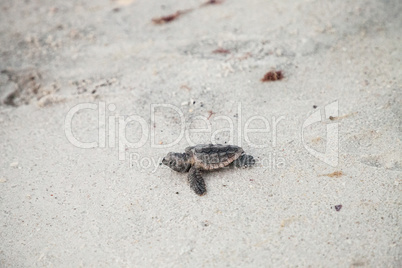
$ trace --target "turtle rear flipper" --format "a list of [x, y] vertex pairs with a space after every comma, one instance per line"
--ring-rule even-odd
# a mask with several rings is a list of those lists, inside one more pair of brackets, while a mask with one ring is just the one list
[[243, 167], [249, 167], [254, 165], [256, 161], [255, 161], [254, 157], [250, 155], [242, 154], [241, 156], [234, 161], [232, 162], [230, 166], [238, 168]]
[[196, 194], [201, 196], [205, 194], [206, 194], [206, 187], [205, 182], [201, 175], [201, 171], [197, 168], [193, 166], [189, 171], [188, 178], [188, 180], [190, 184], [191, 189], [193, 189], [194, 190]]

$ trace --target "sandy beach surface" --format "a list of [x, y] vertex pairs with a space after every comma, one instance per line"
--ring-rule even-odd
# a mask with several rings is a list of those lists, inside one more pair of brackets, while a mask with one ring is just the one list
[[[0, 1], [0, 267], [402, 267], [401, 233], [402, 169], [401, 151], [402, 85], [402, 3], [397, 0], [320, 1], [316, 0], [284, 1], [251, 0], [245, 1], [114, 0], [84, 1], [37, 0], [17, 1]], [[208, 191], [205, 196], [198, 196], [190, 189], [186, 173], [178, 173], [159, 163], [168, 152], [183, 152], [187, 146], [200, 143], [237, 144], [258, 161], [254, 167], [242, 169], [223, 169], [203, 174]]]

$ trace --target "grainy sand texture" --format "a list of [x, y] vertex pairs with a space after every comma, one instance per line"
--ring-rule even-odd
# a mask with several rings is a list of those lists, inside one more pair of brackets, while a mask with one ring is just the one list
[[[0, 267], [402, 267], [401, 233], [402, 169], [401, 151], [402, 85], [402, 2], [397, 0], [274, 1], [268, 0], [235, 1], [167, 0], [110, 0], [88, 1], [32, 0], [20, 1], [2, 0], [0, 7]], [[203, 173], [208, 193], [199, 197], [190, 189], [186, 174], [174, 171], [159, 163], [168, 152], [183, 152], [187, 146], [205, 143], [236, 144], [257, 160], [255, 167], [244, 169], [225, 169]]]

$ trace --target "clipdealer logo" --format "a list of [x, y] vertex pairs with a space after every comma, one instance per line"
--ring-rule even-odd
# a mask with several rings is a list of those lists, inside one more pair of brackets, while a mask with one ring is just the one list
[[[74, 146], [85, 149], [94, 148], [113, 148], [117, 146], [119, 160], [124, 161], [128, 149], [137, 149], [144, 146], [149, 142], [150, 148], [164, 149], [176, 146], [184, 139], [189, 146], [196, 145], [192, 137], [198, 134], [205, 136], [203, 143], [219, 143], [218, 136], [224, 133], [228, 143], [240, 146], [245, 142], [249, 148], [257, 149], [276, 148], [278, 137], [278, 128], [286, 118], [282, 116], [268, 118], [261, 115], [256, 115], [245, 118], [242, 112], [241, 103], [237, 103], [237, 117], [221, 116], [216, 116], [212, 119], [206, 116], [196, 115], [186, 122], [186, 117], [181, 109], [171, 104], [150, 104], [149, 117], [145, 118], [138, 115], [120, 115], [116, 112], [116, 104], [98, 103], [83, 103], [76, 105], [69, 110], [65, 118], [64, 127], [66, 138]], [[313, 112], [303, 123], [301, 131], [302, 144], [309, 153], [321, 161], [333, 167], [338, 166], [338, 152], [339, 148], [338, 129], [338, 123], [326, 120], [338, 116], [338, 101], [334, 101], [324, 107], [322, 116], [320, 110]], [[98, 134], [97, 140], [86, 142], [80, 140], [74, 134], [73, 126], [74, 116], [80, 112], [84, 112], [90, 110], [96, 113]], [[178, 133], [173, 141], [165, 144], [156, 142], [157, 135], [154, 127], [157, 122], [156, 113], [158, 109], [163, 109], [175, 114], [174, 133]], [[318, 122], [326, 123], [326, 152], [322, 153], [308, 146], [305, 137], [305, 129]], [[284, 168], [285, 159], [273, 151], [269, 151], [267, 159], [260, 159], [261, 164], [270, 168]], [[159, 159], [152, 159], [140, 156], [137, 152], [133, 152], [128, 156], [131, 162], [146, 169], [159, 163]], [[135, 142], [129, 140], [126, 136], [127, 128], [131, 124], [136, 124], [141, 133]], [[260, 134], [269, 139], [261, 144], [252, 139], [256, 134]], [[228, 126], [212, 131], [213, 124]], [[197, 122], [202, 128], [192, 128], [193, 122]]]
[[[327, 164], [335, 168], [338, 164], [339, 158], [339, 123], [331, 121], [332, 119], [338, 117], [339, 113], [339, 108], [338, 101], [335, 101], [325, 106], [323, 110], [318, 110], [311, 114], [304, 122], [302, 128], [302, 141], [305, 148], [309, 153], [318, 159]], [[307, 145], [305, 137], [305, 129], [310, 126], [319, 122], [326, 124], [326, 148], [324, 153], [315, 150]]]
[[[208, 137], [204, 143], [218, 143], [218, 136], [223, 133], [227, 134], [229, 144], [234, 144], [236, 138], [236, 144], [240, 147], [244, 141], [250, 148], [275, 148], [277, 144], [277, 133], [278, 125], [286, 118], [283, 116], [267, 118], [260, 115], [249, 116], [246, 121], [242, 115], [242, 110], [241, 103], [237, 103], [237, 115], [235, 118], [227, 116], [215, 116], [213, 120], [206, 116], [198, 115], [193, 117], [186, 122], [185, 115], [181, 109], [171, 104], [150, 104], [150, 116], [148, 121], [139, 115], [117, 115], [113, 114], [116, 109], [116, 105], [112, 104], [106, 105], [105, 101], [97, 103], [81, 103], [71, 108], [68, 112], [65, 119], [64, 126], [65, 134], [69, 142], [75, 146], [82, 149], [114, 147], [117, 142], [119, 154], [119, 160], [125, 160], [125, 153], [127, 148], [140, 148], [149, 142], [151, 148], [163, 149], [172, 147], [178, 144], [184, 139], [191, 146], [196, 144], [192, 139], [193, 134], [203, 134]], [[96, 112], [97, 119], [98, 141], [85, 142], [81, 141], [74, 135], [73, 127], [73, 121], [76, 114], [87, 110], [91, 110]], [[155, 141], [156, 137], [156, 132], [154, 127], [157, 122], [156, 115], [156, 109], [169, 110], [174, 113], [177, 123], [174, 127], [180, 126], [174, 131], [179, 133], [175, 140], [166, 144], [161, 144]], [[139, 124], [141, 131], [141, 136], [138, 141], [134, 142], [128, 140], [126, 136], [126, 129], [128, 124]], [[249, 135], [259, 133], [269, 137], [272, 142], [268, 143], [259, 144], [251, 139]], [[218, 125], [227, 125], [227, 127], [220, 128], [214, 131], [212, 129], [213, 124]], [[195, 121], [204, 126], [200, 128], [193, 128], [192, 125]], [[260, 127], [254, 127], [256, 122]]]

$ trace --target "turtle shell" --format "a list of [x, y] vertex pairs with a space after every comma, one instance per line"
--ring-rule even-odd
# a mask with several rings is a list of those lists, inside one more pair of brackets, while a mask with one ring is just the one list
[[186, 155], [187, 154], [192, 158], [194, 165], [205, 170], [211, 170], [221, 168], [227, 166], [238, 158], [243, 154], [244, 150], [240, 147], [232, 145], [210, 144], [203, 144], [199, 145], [193, 146], [185, 148]]

